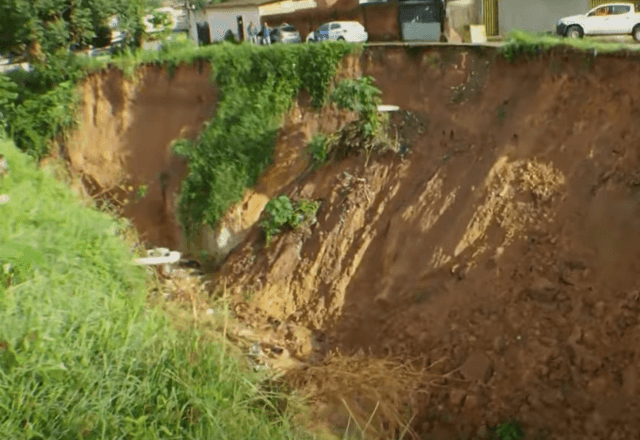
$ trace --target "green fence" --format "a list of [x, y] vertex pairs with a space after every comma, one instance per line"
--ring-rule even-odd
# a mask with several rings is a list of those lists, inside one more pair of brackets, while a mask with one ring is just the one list
[[499, 34], [498, 11], [498, 0], [483, 0], [483, 20], [486, 30], [486, 36], [494, 36]]

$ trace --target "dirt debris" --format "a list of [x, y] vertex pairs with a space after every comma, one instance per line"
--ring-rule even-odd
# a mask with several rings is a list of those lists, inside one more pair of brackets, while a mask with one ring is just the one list
[[[382, 155], [365, 167], [362, 158], [349, 158], [315, 173], [295, 186], [281, 188], [323, 201], [316, 226], [305, 240], [294, 234], [281, 237], [264, 254], [255, 250], [256, 233], [251, 234], [220, 270], [233, 293], [251, 285], [251, 305], [278, 319], [327, 334], [326, 351], [336, 347], [348, 357], [363, 349], [373, 359], [393, 355], [419, 366], [444, 358], [441, 374], [452, 373], [440, 387], [431, 387], [412, 425], [418, 438], [444, 438], [466, 432], [477, 436], [485, 423], [496, 424], [511, 417], [519, 418], [530, 433], [551, 429], [553, 439], [634, 438], [640, 435], [640, 426], [631, 415], [640, 402], [622, 384], [637, 388], [638, 327], [636, 294], [639, 288], [635, 275], [640, 262], [640, 207], [636, 199], [639, 131], [634, 128], [637, 102], [629, 100], [613, 105], [608, 84], [616, 82], [622, 89], [640, 87], [639, 79], [610, 70], [626, 62], [618, 59], [595, 60], [588, 74], [581, 73], [579, 56], [565, 56], [561, 71], [549, 69], [549, 60], [532, 60], [511, 65], [477, 53], [467, 53], [465, 60], [424, 71], [413, 58], [398, 55], [393, 66], [371, 56], [352, 69], [373, 75], [383, 91], [384, 102], [409, 112], [390, 118], [411, 152], [404, 160], [397, 155]], [[474, 65], [487, 70], [473, 76], [473, 91], [460, 102], [451, 102], [451, 88], [466, 82]], [[617, 399], [630, 410], [606, 411], [602, 403]], [[250, 253], [256, 255], [251, 264], [245, 264]]]

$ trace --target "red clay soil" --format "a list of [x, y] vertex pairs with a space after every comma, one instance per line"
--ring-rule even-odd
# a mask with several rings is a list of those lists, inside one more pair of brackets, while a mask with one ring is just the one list
[[[92, 196], [103, 194], [128, 200], [123, 207], [124, 215], [131, 219], [144, 241], [152, 245], [182, 250], [184, 246], [180, 228], [175, 218], [175, 203], [181, 182], [189, 170], [184, 160], [171, 153], [171, 142], [181, 137], [194, 137], [199, 131], [203, 122], [214, 115], [218, 92], [210, 83], [210, 69], [208, 65], [196, 66], [179, 66], [171, 77], [165, 68], [145, 67], [138, 72], [135, 80], [128, 80], [116, 69], [90, 76], [83, 85], [83, 98], [79, 129], [70, 139], [66, 151], [72, 171], [82, 177]], [[169, 177], [164, 198], [160, 181], [163, 172]], [[136, 193], [141, 185], [147, 185], [148, 191], [144, 197], [138, 197]]]
[[440, 360], [440, 370], [450, 375], [422, 403], [413, 422], [420, 438], [475, 438], [484, 423], [494, 424], [513, 416], [521, 420], [531, 433], [548, 430], [552, 439], [640, 439], [638, 388], [640, 352], [640, 157], [640, 62], [611, 56], [590, 57], [583, 54], [559, 53], [509, 64], [490, 49], [472, 48], [460, 53], [453, 48], [430, 49], [372, 48], [345, 66], [351, 75], [371, 74], [383, 92], [384, 103], [402, 107], [392, 122], [408, 151], [405, 159], [388, 152], [365, 167], [363, 157], [354, 157], [322, 169], [281, 189], [292, 196], [321, 200], [318, 223], [306, 231], [283, 234], [265, 251], [257, 227], [217, 273], [240, 304], [246, 302], [276, 320], [294, 322], [324, 335], [326, 349], [339, 349], [348, 355], [364, 349], [376, 358], [391, 355], [427, 365]]

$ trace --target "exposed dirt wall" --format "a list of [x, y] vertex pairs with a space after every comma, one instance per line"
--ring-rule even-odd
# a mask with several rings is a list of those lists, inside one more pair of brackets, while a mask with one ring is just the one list
[[514, 415], [529, 427], [551, 429], [553, 439], [638, 438], [640, 430], [637, 420], [640, 329], [637, 274], [640, 269], [640, 153], [640, 65], [635, 60], [560, 53], [510, 64], [489, 49], [378, 48], [366, 50], [362, 58], [349, 60], [348, 72], [374, 75], [386, 103], [402, 107], [393, 122], [410, 153], [403, 159], [389, 152], [365, 168], [360, 157], [329, 166], [285, 188], [290, 195], [322, 200], [317, 224], [309, 230], [284, 234], [266, 251], [256, 228], [217, 274], [240, 303], [247, 302], [279, 321], [290, 321], [325, 333], [326, 347], [354, 353], [362, 349], [378, 356], [393, 355], [437, 365], [448, 378], [425, 402], [416, 429], [444, 439], [466, 432], [470, 435], [485, 421], [494, 424]]
[[[210, 70], [208, 65], [178, 67], [172, 77], [164, 68], [144, 67], [135, 80], [126, 79], [120, 71], [114, 69], [89, 77], [82, 86], [83, 98], [80, 117], [80, 128], [71, 138], [66, 150], [72, 171], [82, 176], [92, 194], [107, 194], [129, 200], [123, 207], [125, 216], [131, 219], [146, 241], [154, 245], [180, 249], [184, 248], [179, 227], [175, 219], [175, 203], [180, 184], [188, 170], [187, 163], [171, 153], [171, 142], [180, 137], [194, 137], [204, 121], [214, 115], [217, 96], [216, 90], [210, 83]], [[141, 185], [148, 185], [148, 192], [144, 197], [138, 198], [135, 193]], [[166, 173], [167, 185], [164, 197], [161, 182], [161, 173]]]
[[[379, 358], [391, 354], [407, 361], [437, 366], [432, 371], [443, 376], [418, 407], [413, 427], [425, 438], [453, 438], [476, 433], [479, 426], [516, 416], [531, 428], [549, 428], [553, 439], [640, 438], [639, 409], [640, 286], [637, 276], [640, 266], [640, 64], [637, 60], [559, 52], [510, 64], [487, 48], [370, 48], [344, 62], [339, 76], [372, 75], [383, 92], [384, 103], [401, 106], [391, 123], [407, 156], [386, 153], [365, 167], [363, 157], [352, 157], [307, 175], [306, 143], [316, 131], [333, 131], [354, 117], [331, 109], [319, 115], [311, 110], [303, 96], [286, 117], [276, 146], [276, 161], [241, 203], [231, 209], [218, 231], [204, 231], [204, 244], [221, 257], [240, 244], [213, 278], [225, 284], [237, 305], [277, 323], [294, 323], [319, 335], [315, 345], [293, 352], [319, 356], [334, 348], [350, 355], [364, 349]], [[215, 111], [216, 93], [204, 68], [180, 67], [173, 79], [162, 69], [147, 68], [135, 84], [114, 71], [91, 77], [85, 84], [82, 126], [67, 148], [73, 170], [87, 175], [96, 192], [124, 183], [149, 184], [149, 194], [124, 209], [152, 243], [181, 248], [179, 229], [172, 216], [173, 197], [187, 166], [169, 153], [170, 142], [179, 136], [195, 134], [203, 120]], [[322, 201], [316, 226], [279, 236], [270, 249], [264, 249], [256, 222], [268, 198], [281, 193]], [[169, 172], [169, 197], [163, 201], [158, 178], [161, 172]]]

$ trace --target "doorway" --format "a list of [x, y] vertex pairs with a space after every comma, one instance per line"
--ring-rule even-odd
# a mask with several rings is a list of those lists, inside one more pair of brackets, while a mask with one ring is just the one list
[[240, 14], [240, 16], [237, 16], [237, 20], [238, 30], [239, 41], [244, 41], [245, 39], [245, 32], [244, 27], [243, 18]]
[[207, 22], [203, 22], [201, 23], [197, 23], [197, 35], [199, 44], [204, 45], [206, 45], [211, 44], [211, 40], [209, 24]]

